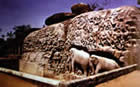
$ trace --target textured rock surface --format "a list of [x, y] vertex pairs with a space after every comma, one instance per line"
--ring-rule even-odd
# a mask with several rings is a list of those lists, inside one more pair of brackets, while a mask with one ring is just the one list
[[[24, 52], [22, 56], [20, 69], [21, 71], [26, 72], [39, 75], [46, 76], [50, 75], [51, 78], [56, 78], [53, 76], [68, 72], [68, 68], [69, 64], [66, 61], [69, 55], [69, 53], [68, 49], [73, 45], [79, 46], [79, 47], [83, 48], [87, 48], [89, 52], [95, 53], [100, 55], [101, 56], [106, 54], [108, 58], [111, 54], [112, 56], [120, 61], [125, 62], [125, 64], [131, 64], [136, 63], [136, 60], [139, 60], [137, 55], [140, 54], [135, 50], [140, 50], [140, 49], [138, 49], [139, 44], [138, 41], [140, 33], [139, 34], [140, 28], [140, 13], [139, 9], [138, 9], [134, 7], [125, 6], [119, 8], [108, 10], [97, 11], [84, 13], [75, 17], [72, 19], [46, 27], [40, 30], [34, 32], [27, 36], [24, 42]], [[76, 70], [77, 75], [81, 75], [81, 72], [79, 70]], [[30, 68], [34, 70], [33, 73], [30, 69]], [[35, 67], [31, 67], [29, 66], [34, 66], [35, 63]], [[75, 79], [77, 77], [73, 77], [72, 79], [74, 78]]]

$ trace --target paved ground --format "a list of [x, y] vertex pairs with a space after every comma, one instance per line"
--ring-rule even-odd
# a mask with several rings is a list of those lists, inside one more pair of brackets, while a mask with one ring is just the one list
[[95, 87], [140, 87], [140, 70], [136, 70], [138, 71], [134, 71], [126, 75], [124, 75], [113, 80], [108, 81], [104, 83], [98, 85]]

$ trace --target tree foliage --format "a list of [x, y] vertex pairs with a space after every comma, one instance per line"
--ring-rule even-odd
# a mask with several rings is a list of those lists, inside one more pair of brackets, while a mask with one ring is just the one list
[[[30, 33], [36, 30], [38, 30], [38, 28], [31, 28], [31, 26], [29, 25], [22, 25], [18, 26], [14, 26], [13, 28], [13, 32], [11, 31], [6, 33], [6, 35], [2, 34], [4, 35], [1, 35], [0, 42], [0, 56], [5, 56], [6, 55], [7, 56], [11, 54], [17, 55], [21, 55], [22, 51], [23, 42], [26, 36]], [[5, 39], [6, 36], [7, 39]]]
[[2, 30], [0, 27], [0, 32], [1, 34]]

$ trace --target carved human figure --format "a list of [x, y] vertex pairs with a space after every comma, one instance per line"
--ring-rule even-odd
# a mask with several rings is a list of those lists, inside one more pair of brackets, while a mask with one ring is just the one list
[[117, 64], [118, 63], [114, 61], [114, 60], [103, 57], [102, 57], [95, 55], [91, 55], [92, 61], [92, 63], [96, 65], [95, 75], [96, 74], [100, 71], [98, 70], [111, 70], [121, 67]]
[[71, 62], [72, 72], [74, 72], [74, 67], [75, 69], [74, 63], [76, 63], [80, 64], [84, 72], [84, 76], [85, 75], [89, 74], [87, 73], [87, 69], [89, 66], [94, 74], [94, 68], [92, 63], [91, 60], [89, 53], [86, 52], [82, 50], [79, 50], [75, 48], [71, 48], [70, 51], [72, 55], [68, 58], [67, 63], [71, 58]]

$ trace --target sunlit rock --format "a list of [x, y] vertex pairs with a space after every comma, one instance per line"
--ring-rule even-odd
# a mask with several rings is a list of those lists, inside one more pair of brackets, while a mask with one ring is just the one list
[[[55, 24], [46, 27], [40, 30], [34, 32], [27, 36], [24, 41], [24, 51], [22, 57], [20, 61], [20, 69], [21, 71], [30, 73], [38, 75], [45, 76], [52, 75], [53, 78], [60, 79], [66, 79], [70, 78], [71, 76], [71, 79], [82, 78], [78, 75], [81, 70], [78, 68], [76, 68], [75, 73], [75, 75], [67, 74], [70, 71], [69, 66], [70, 64], [66, 62], [68, 57], [70, 56], [69, 49], [69, 48], [74, 47], [85, 50], [91, 54], [97, 55], [99, 56], [103, 56], [107, 58], [114, 59], [120, 66], [124, 66], [130, 64], [137, 63], [140, 59], [139, 60], [140, 54], [139, 53], [140, 49], [139, 46], [140, 32], [139, 27], [140, 29], [140, 11], [138, 8], [129, 6], [123, 6], [123, 7], [112, 9], [98, 11], [88, 12], [79, 15], [71, 19]], [[59, 74], [60, 76], [62, 78], [59, 78]]]

